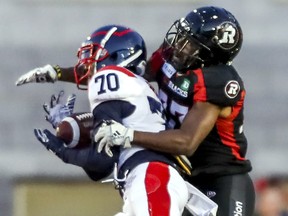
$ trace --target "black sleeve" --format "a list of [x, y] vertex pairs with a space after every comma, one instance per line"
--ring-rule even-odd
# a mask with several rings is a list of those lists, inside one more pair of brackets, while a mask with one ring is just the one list
[[112, 149], [113, 154], [112, 158], [108, 156], [107, 156], [105, 152], [101, 153], [97, 153], [96, 145], [91, 144], [90, 146], [85, 148], [79, 149], [67, 148], [65, 147], [58, 156], [60, 158], [66, 163], [75, 165], [83, 168], [90, 178], [95, 181], [99, 180], [108, 176], [113, 170], [114, 164], [118, 161], [119, 153], [119, 147], [116, 147]]
[[242, 80], [235, 69], [231, 66], [224, 65], [212, 66], [208, 68], [203, 69], [204, 84], [206, 89], [207, 95], [207, 101], [216, 104], [220, 106], [234, 106], [241, 98], [241, 92], [244, 91], [244, 85]]

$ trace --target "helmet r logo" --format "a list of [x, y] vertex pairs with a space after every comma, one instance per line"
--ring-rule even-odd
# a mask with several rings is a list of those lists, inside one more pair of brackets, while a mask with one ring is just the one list
[[238, 82], [234, 80], [232, 80], [228, 82], [225, 87], [225, 93], [227, 97], [232, 99], [236, 97], [238, 94], [240, 90], [240, 86]]
[[238, 35], [237, 30], [232, 24], [228, 23], [223, 23], [220, 28], [221, 30], [217, 33], [219, 34], [218, 36], [219, 38], [218, 43], [221, 48], [226, 49], [228, 50], [233, 48], [238, 42], [239, 38], [239, 33]]

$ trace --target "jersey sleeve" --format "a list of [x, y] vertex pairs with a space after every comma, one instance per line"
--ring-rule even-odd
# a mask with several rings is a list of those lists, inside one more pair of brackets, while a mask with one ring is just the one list
[[96, 147], [97, 149], [96, 145], [92, 144], [88, 146], [88, 147], [80, 149], [66, 148], [65, 146], [58, 156], [60, 158], [66, 163], [78, 166], [84, 169], [87, 174], [92, 180], [97, 181], [106, 177], [112, 173], [114, 167], [114, 163], [118, 161], [119, 155], [120, 153], [119, 148], [112, 148], [113, 153], [113, 157], [109, 157], [106, 153], [98, 153]]
[[195, 70], [194, 73], [196, 76], [196, 81], [194, 91], [194, 99], [193, 97], [194, 102], [200, 101], [205, 102], [209, 102], [221, 106], [232, 106], [236, 104], [240, 100], [242, 91], [245, 91], [243, 83], [240, 77], [236, 71], [232, 66], [220, 65], [222, 66], [215, 66], [207, 68]]

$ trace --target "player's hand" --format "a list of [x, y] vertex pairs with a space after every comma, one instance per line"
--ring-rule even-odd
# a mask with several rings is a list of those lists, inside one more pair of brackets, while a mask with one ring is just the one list
[[64, 144], [65, 143], [50, 132], [50, 131], [46, 129], [44, 130], [38, 129], [34, 129], [34, 133], [37, 139], [50, 151], [54, 153], [58, 156], [59, 156], [64, 149], [65, 148]]
[[110, 121], [104, 121], [101, 125], [94, 137], [94, 141], [99, 144], [97, 150], [99, 154], [105, 147], [105, 151], [108, 156], [112, 157], [113, 155], [111, 148], [113, 146], [122, 146], [125, 148], [129, 148], [131, 147], [131, 143], [133, 140], [134, 134], [134, 130], [127, 128], [121, 124], [113, 120], [108, 120]]
[[46, 83], [48, 82], [53, 83], [58, 80], [57, 73], [54, 67], [48, 64], [42, 67], [36, 68], [26, 73], [19, 77], [15, 84], [18, 86], [29, 83]]
[[64, 94], [64, 90], [60, 91], [58, 95], [56, 96], [53, 94], [51, 97], [50, 104], [44, 103], [43, 107], [44, 111], [48, 114], [45, 117], [45, 118], [48, 122], [52, 124], [53, 128], [55, 129], [61, 120], [68, 116], [72, 114], [74, 109], [76, 99], [76, 95], [74, 94], [69, 95], [65, 104], [63, 104], [62, 105], [61, 100]]

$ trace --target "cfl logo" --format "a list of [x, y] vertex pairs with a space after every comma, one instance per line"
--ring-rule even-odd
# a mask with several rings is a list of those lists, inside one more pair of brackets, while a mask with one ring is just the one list
[[225, 93], [227, 97], [232, 99], [236, 97], [238, 94], [240, 90], [240, 86], [238, 82], [234, 80], [232, 80], [228, 82], [225, 87]]

